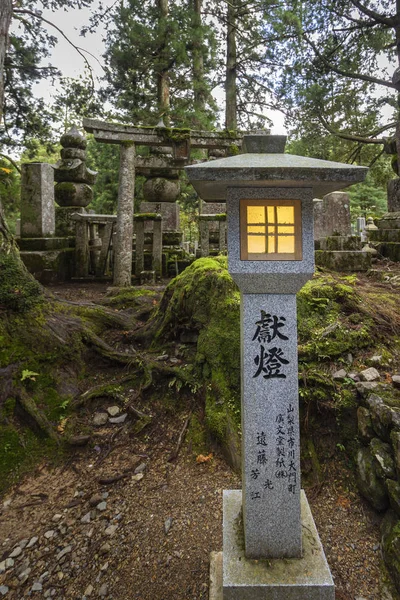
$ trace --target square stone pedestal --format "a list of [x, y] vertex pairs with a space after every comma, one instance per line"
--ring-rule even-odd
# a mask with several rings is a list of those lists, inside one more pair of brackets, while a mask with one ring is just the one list
[[[335, 596], [334, 584], [304, 491], [301, 492], [301, 510], [303, 557], [299, 559], [246, 559], [244, 552], [243, 524], [241, 515], [242, 501], [242, 490], [224, 490], [223, 509], [223, 562], [214, 555], [211, 573], [210, 600], [334, 600]], [[221, 587], [221, 565], [223, 570]]]

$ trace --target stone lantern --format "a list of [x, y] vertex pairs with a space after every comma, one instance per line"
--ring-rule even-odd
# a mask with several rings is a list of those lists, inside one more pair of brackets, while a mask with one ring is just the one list
[[312, 277], [314, 269], [313, 200], [365, 179], [367, 168], [297, 156], [284, 154], [286, 137], [257, 134], [243, 137], [244, 154], [187, 167], [185, 172], [202, 200], [227, 201], [228, 251], [228, 268], [241, 293], [242, 443], [242, 490], [224, 491], [223, 560], [223, 600], [334, 600], [334, 585], [300, 480], [300, 447], [299, 432], [296, 293]]

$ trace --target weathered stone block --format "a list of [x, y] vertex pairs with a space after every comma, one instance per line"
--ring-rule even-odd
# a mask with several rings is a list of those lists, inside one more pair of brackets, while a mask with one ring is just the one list
[[341, 272], [345, 272], [349, 271], [353, 272], [358, 271], [367, 271], [371, 266], [371, 256], [367, 253], [360, 251], [327, 251], [319, 250], [315, 252], [315, 261], [316, 265], [322, 267]]
[[301, 495], [301, 512], [303, 556], [297, 559], [284, 559], [254, 560], [245, 558], [243, 540], [243, 525], [241, 521], [241, 502], [242, 496], [240, 490], [224, 491], [223, 544], [223, 600], [334, 600], [335, 596], [334, 585], [304, 491]]
[[385, 563], [392, 577], [398, 591], [400, 591], [400, 522], [397, 514], [393, 510], [389, 510], [385, 516], [381, 524], [382, 544], [382, 552]]
[[75, 213], [83, 214], [87, 213], [86, 209], [82, 207], [56, 207], [55, 212], [55, 231], [56, 235], [60, 237], [64, 237], [75, 236], [75, 221], [71, 220], [71, 215]]
[[400, 483], [392, 479], [388, 479], [386, 482], [389, 498], [391, 508], [395, 511], [398, 516], [400, 516]]
[[30, 238], [48, 236], [54, 235], [55, 231], [54, 179], [54, 171], [51, 165], [44, 163], [28, 163], [22, 165], [21, 176], [21, 236]]
[[400, 431], [394, 430], [391, 431], [390, 437], [393, 450], [394, 458], [395, 463], [397, 471], [400, 477]]
[[364, 370], [359, 373], [359, 378], [360, 376], [361, 381], [377, 381], [380, 379], [380, 375], [378, 371], [374, 367], [370, 367], [370, 368]]
[[360, 438], [363, 442], [368, 443], [374, 437], [375, 433], [372, 426], [371, 416], [369, 410], [364, 407], [360, 407], [357, 409], [358, 431]]
[[377, 466], [376, 461], [369, 448], [362, 448], [358, 451], [356, 460], [357, 470], [357, 484], [360, 492], [371, 504], [377, 511], [382, 511], [386, 509], [389, 503], [388, 496], [384, 483], [377, 475]]
[[[176, 231], [180, 229], [180, 216], [179, 205], [175, 202], [141, 202], [140, 207], [140, 212], [145, 213], [153, 213], [153, 212], [161, 214], [163, 223], [163, 233], [170, 231]], [[153, 229], [153, 223], [145, 223], [145, 232], [152, 231]]]
[[378, 438], [373, 438], [370, 443], [370, 448], [372, 456], [375, 458], [377, 465], [376, 471], [378, 476], [382, 479], [395, 479], [396, 477], [395, 465], [392, 454], [390, 445], [384, 442]]
[[327, 237], [320, 240], [320, 249], [327, 251], [360, 251], [361, 247], [360, 238], [356, 236], [330, 236], [332, 237]]
[[400, 211], [400, 178], [398, 177], [388, 181], [387, 187], [387, 191], [388, 211], [391, 212], [395, 212]]

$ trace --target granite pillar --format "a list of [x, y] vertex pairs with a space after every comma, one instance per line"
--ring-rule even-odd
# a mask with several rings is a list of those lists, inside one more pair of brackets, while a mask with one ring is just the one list
[[131, 286], [132, 263], [133, 212], [135, 177], [135, 144], [120, 144], [120, 159], [119, 184], [116, 234], [114, 260], [114, 274], [113, 285], [117, 287]]
[[80, 278], [84, 278], [88, 276], [89, 272], [89, 247], [88, 224], [85, 220], [76, 221], [76, 230], [75, 253], [75, 268], [76, 276]]
[[243, 459], [242, 468], [243, 502], [243, 514], [245, 537], [245, 555], [250, 558], [286, 558], [300, 557], [302, 553], [300, 511], [300, 448], [299, 437], [296, 296], [292, 294], [243, 294], [241, 299], [242, 381], [242, 409]]
[[153, 257], [153, 269], [157, 276], [161, 277], [162, 271], [162, 227], [163, 223], [162, 218], [154, 220], [153, 229], [153, 246], [152, 251]]
[[135, 275], [140, 278], [141, 273], [144, 269], [144, 224], [145, 224], [143, 220], [137, 220], [135, 224], [136, 232], [136, 240], [135, 253], [136, 257], [135, 266]]
[[201, 257], [205, 257], [209, 256], [209, 221], [201, 219], [200, 215], [199, 225], [200, 233], [200, 241]]
[[226, 251], [226, 221], [219, 220], [219, 252], [223, 252]]
[[54, 170], [51, 165], [44, 163], [27, 163], [22, 165], [21, 176], [21, 237], [28, 238], [48, 237], [54, 235], [55, 231], [54, 179]]
[[390, 180], [387, 185], [387, 192], [388, 212], [400, 212], [400, 179], [398, 176], [397, 178]]

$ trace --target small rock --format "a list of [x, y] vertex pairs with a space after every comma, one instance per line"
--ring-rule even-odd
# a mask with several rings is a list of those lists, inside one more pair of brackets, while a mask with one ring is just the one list
[[61, 581], [64, 577], [64, 573], [61, 571], [60, 570], [57, 574], [58, 579]]
[[105, 571], [107, 570], [109, 565], [108, 560], [107, 562], [103, 564], [100, 568], [100, 571]]
[[93, 424], [97, 427], [103, 426], [107, 423], [108, 419], [108, 414], [103, 412], [98, 412], [97, 414], [96, 412], [93, 418]]
[[12, 559], [16, 558], [22, 554], [22, 548], [19, 546], [17, 546], [12, 552], [9, 556], [9, 558], [13, 558]]
[[170, 358], [169, 361], [172, 364], [177, 364], [181, 363], [181, 360], [180, 360], [176, 358]]
[[37, 543], [38, 539], [38, 538], [39, 537], [36, 536], [32, 537], [27, 545], [27, 547], [28, 549], [32, 547]]
[[96, 506], [97, 510], [101, 511], [101, 512], [106, 510], [107, 508], [107, 502], [103, 501]]
[[39, 578], [39, 582], [42, 583], [48, 579], [49, 575], [49, 571], [45, 571]]
[[146, 469], [147, 465], [147, 464], [143, 462], [144, 463], [139, 464], [138, 467], [135, 468], [134, 473], [136, 474], [141, 473]]
[[108, 593], [108, 586], [107, 584], [103, 584], [100, 588], [98, 593], [100, 597], [106, 597]]
[[165, 522], [164, 525], [165, 534], [169, 534], [168, 533], [171, 527], [173, 520], [170, 516]]
[[72, 551], [72, 546], [68, 545], [59, 552], [56, 556], [56, 560], [58, 561], [66, 555]]
[[51, 539], [54, 535], [54, 530], [49, 530], [47, 531], [46, 531], [44, 535], [46, 539]]
[[343, 369], [341, 369], [332, 374], [333, 379], [338, 380], [342, 380], [346, 378], [347, 374], [347, 372]]
[[109, 422], [113, 424], [120, 424], [124, 423], [127, 417], [127, 413], [125, 413], [117, 417], [111, 418], [109, 418]]
[[23, 549], [26, 547], [29, 541], [29, 538], [24, 538], [26, 539], [21, 540], [17, 545]]
[[111, 525], [107, 527], [104, 532], [106, 536], [112, 537], [115, 533], [118, 527], [117, 525]]
[[102, 494], [98, 493], [92, 496], [89, 501], [90, 506], [94, 507], [97, 506], [98, 503], [102, 501], [103, 497]]
[[84, 515], [81, 519], [81, 523], [90, 523], [91, 519], [91, 513], [90, 511]]
[[5, 567], [6, 569], [10, 569], [14, 566], [14, 562], [13, 558], [10, 558], [10, 557], [5, 560]]
[[380, 379], [380, 375], [376, 368], [372, 367], [371, 367], [364, 370], [359, 373], [360, 379], [365, 382], [373, 382]]
[[4, 596], [8, 593], [9, 589], [8, 586], [4, 585], [0, 585], [0, 593], [3, 597]]
[[392, 377], [392, 381], [393, 385], [397, 388], [400, 388], [400, 375], [393, 375]]
[[374, 355], [369, 359], [371, 363], [378, 364], [378, 365], [382, 363], [383, 356], [381, 355]]
[[28, 568], [23, 571], [23, 572], [18, 575], [18, 579], [22, 582], [20, 583], [25, 583], [25, 582], [28, 578], [31, 571], [31, 568], [28, 567]]
[[120, 412], [120, 407], [115, 405], [107, 408], [107, 413], [108, 413], [110, 417], [114, 417], [118, 415]]
[[110, 544], [107, 542], [103, 544], [102, 545], [99, 550], [99, 554], [102, 555], [108, 554], [110, 552], [111, 548]]
[[32, 586], [31, 591], [34, 592], [41, 592], [43, 588], [42, 583], [38, 582], [35, 582]]
[[354, 381], [358, 382], [359, 380], [360, 382], [360, 379], [357, 373], [350, 373], [349, 372], [348, 377]]
[[60, 521], [62, 518], [62, 514], [58, 514], [60, 513], [53, 515], [52, 521], [56, 523]]
[[131, 480], [134, 482], [136, 482], [140, 481], [144, 477], [143, 473], [139, 473], [137, 474], [132, 476]]
[[84, 593], [85, 596], [91, 596], [93, 592], [94, 589], [92, 585], [90, 584], [89, 584], [86, 589]]
[[366, 396], [378, 386], [378, 382], [368, 382], [360, 381], [356, 383], [356, 388], [360, 395], [362, 396]]
[[154, 360], [159, 361], [167, 360], [169, 357], [169, 355], [168, 354], [164, 354], [159, 356]]

